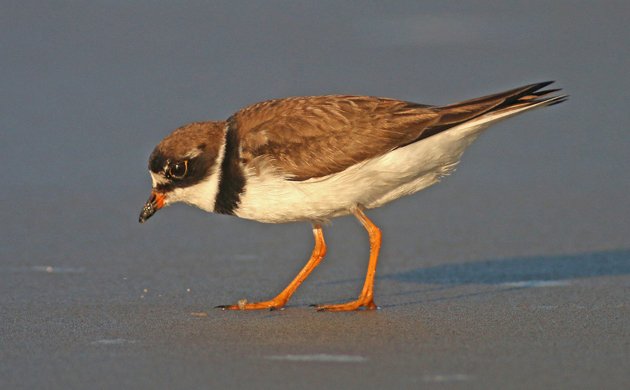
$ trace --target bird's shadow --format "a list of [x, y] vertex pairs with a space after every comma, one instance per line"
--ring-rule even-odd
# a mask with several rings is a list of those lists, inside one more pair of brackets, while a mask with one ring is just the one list
[[[379, 275], [377, 279], [381, 281], [393, 281], [423, 285], [429, 285], [422, 289], [382, 295], [387, 296], [409, 295], [449, 289], [456, 286], [471, 285], [501, 286], [502, 288], [452, 296], [428, 299], [411, 302], [383, 306], [398, 306], [418, 304], [424, 302], [459, 299], [479, 295], [492, 294], [538, 286], [550, 286], [576, 279], [604, 276], [616, 276], [630, 274], [630, 249], [615, 250], [561, 255], [545, 255], [525, 257], [503, 258], [418, 268], [402, 272]], [[350, 280], [331, 282], [334, 283], [344, 283]]]
[[453, 285], [476, 284], [500, 284], [531, 281], [557, 281], [581, 278], [630, 274], [630, 249], [605, 251], [563, 255], [546, 255], [526, 257], [504, 258], [483, 261], [441, 265], [427, 268], [419, 268], [403, 272], [384, 275], [380, 278], [422, 284], [442, 284]]

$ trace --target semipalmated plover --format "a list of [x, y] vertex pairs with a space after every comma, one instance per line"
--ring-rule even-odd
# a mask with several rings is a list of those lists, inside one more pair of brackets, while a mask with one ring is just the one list
[[434, 106], [378, 97], [340, 95], [286, 98], [266, 101], [243, 108], [225, 121], [194, 122], [178, 128], [159, 143], [150, 156], [149, 169], [152, 180], [152, 192], [140, 215], [140, 222], [144, 222], [162, 207], [177, 202], [189, 203], [204, 210], [269, 223], [307, 221], [312, 224], [315, 243], [311, 257], [293, 281], [276, 298], [261, 302], [240, 301], [234, 305], [219, 306], [225, 309], [278, 309], [283, 307], [298, 287], [321, 261], [327, 251], [321, 224], [335, 217], [354, 214], [369, 233], [370, 259], [363, 289], [357, 300], [335, 305], [319, 305], [317, 310], [340, 311], [377, 308], [372, 297], [382, 231], [365, 215], [364, 210], [378, 207], [403, 196], [417, 192], [434, 184], [453, 170], [467, 147], [490, 125], [525, 111], [562, 102], [567, 99], [566, 95], [548, 95], [559, 90], [542, 90], [552, 82], [542, 82], [487, 96], [445, 106]]

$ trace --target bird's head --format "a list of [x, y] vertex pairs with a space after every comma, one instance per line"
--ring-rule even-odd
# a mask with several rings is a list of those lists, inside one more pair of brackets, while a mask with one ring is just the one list
[[218, 188], [220, 167], [224, 152], [225, 122], [196, 122], [180, 127], [163, 139], [155, 148], [149, 157], [149, 170], [152, 180], [152, 191], [139, 216], [139, 222], [143, 223], [162, 207], [178, 202], [187, 202], [208, 211], [213, 211], [215, 198]]

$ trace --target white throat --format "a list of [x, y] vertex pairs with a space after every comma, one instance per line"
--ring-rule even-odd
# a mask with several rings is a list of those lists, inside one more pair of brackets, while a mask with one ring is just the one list
[[210, 173], [204, 180], [194, 185], [183, 188], [176, 188], [167, 195], [165, 201], [166, 205], [178, 202], [182, 202], [190, 204], [200, 208], [208, 212], [214, 212], [215, 201], [219, 190], [219, 184], [221, 176], [221, 166], [224, 158], [225, 150], [225, 141], [223, 141], [216, 160]]

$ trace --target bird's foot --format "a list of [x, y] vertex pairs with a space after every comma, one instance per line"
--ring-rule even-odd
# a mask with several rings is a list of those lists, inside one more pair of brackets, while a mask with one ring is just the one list
[[374, 303], [373, 299], [369, 299], [359, 298], [357, 300], [341, 304], [325, 305], [314, 305], [317, 311], [346, 311], [369, 310], [375, 310], [379, 307]]
[[282, 310], [287, 302], [280, 302], [275, 300], [271, 300], [259, 302], [248, 302], [244, 299], [238, 301], [238, 303], [233, 305], [221, 305], [214, 307], [224, 310]]

